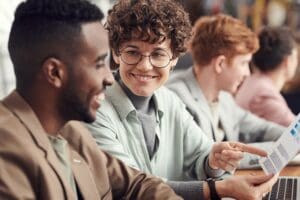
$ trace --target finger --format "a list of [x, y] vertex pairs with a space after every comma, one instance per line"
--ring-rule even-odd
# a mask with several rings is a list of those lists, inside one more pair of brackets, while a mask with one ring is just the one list
[[271, 175], [271, 178], [260, 185], [256, 187], [258, 187], [258, 191], [262, 194], [267, 193], [271, 191], [273, 185], [277, 182], [278, 178], [279, 175], [277, 174], [278, 175], [273, 175], [273, 178]]
[[231, 156], [225, 156], [222, 154], [216, 153], [215, 156], [216, 159], [221, 160], [228, 163], [234, 167], [237, 168], [239, 165], [241, 159], [238, 158], [238, 159], [230, 157]]
[[232, 150], [223, 150], [221, 153], [223, 157], [227, 159], [240, 160], [242, 159], [244, 155], [242, 151]]
[[253, 147], [253, 146], [241, 143], [235, 142], [234, 145], [234, 149], [241, 150], [239, 151], [247, 152], [253, 154], [259, 155], [260, 156], [265, 157], [267, 156], [267, 152], [266, 151], [256, 147]]
[[218, 166], [218, 168], [222, 169], [226, 171], [232, 171], [236, 169], [235, 165], [233, 165], [226, 160], [223, 160], [222, 157], [216, 156], [218, 157], [215, 158], [219, 157], [218, 158], [216, 161]]
[[268, 174], [270, 175], [256, 175], [254, 176], [252, 175], [248, 177], [250, 182], [251, 183], [255, 185], [260, 185], [268, 181], [275, 175], [272, 174]]

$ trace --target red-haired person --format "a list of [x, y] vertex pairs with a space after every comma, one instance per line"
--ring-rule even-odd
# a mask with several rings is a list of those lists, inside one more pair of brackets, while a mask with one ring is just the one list
[[[207, 136], [217, 142], [228, 141], [242, 141], [248, 143], [257, 143], [257, 145], [267, 149], [271, 148], [272, 144], [281, 134], [285, 128], [278, 125], [259, 118], [247, 111], [239, 107], [236, 103], [232, 95], [236, 93], [239, 87], [246, 77], [250, 74], [249, 65], [253, 53], [259, 48], [258, 39], [255, 33], [239, 20], [229, 16], [223, 15], [201, 17], [194, 25], [194, 34], [190, 43], [190, 50], [192, 54], [194, 62], [193, 66], [185, 71], [179, 72], [172, 77], [168, 84], [169, 89], [173, 90], [183, 101], [186, 105], [188, 110], [192, 115], [194, 120], [202, 129]], [[258, 157], [247, 154], [240, 164], [240, 168], [250, 168], [258, 166]], [[265, 141], [264, 145], [260, 144]]]

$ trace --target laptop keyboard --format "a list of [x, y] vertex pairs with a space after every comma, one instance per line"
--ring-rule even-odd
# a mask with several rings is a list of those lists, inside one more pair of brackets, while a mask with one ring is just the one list
[[278, 179], [278, 180], [274, 185], [272, 188], [271, 192], [267, 194], [268, 195], [264, 197], [263, 200], [297, 200], [297, 178], [287, 177], [282, 177]]

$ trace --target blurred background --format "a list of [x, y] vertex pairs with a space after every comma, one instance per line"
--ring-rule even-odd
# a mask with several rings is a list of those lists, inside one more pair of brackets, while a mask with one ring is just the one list
[[[200, 17], [204, 15], [212, 15], [220, 13], [224, 13], [240, 19], [246, 23], [250, 28], [257, 32], [264, 26], [287, 26], [291, 28], [298, 39], [299, 48], [300, 46], [300, 36], [299, 32], [300, 28], [300, 0], [176, 0], [182, 4], [189, 13], [192, 24]], [[17, 6], [23, 0], [6, 0], [4, 1], [0, 1], [0, 77], [0, 98], [2, 98], [14, 89], [15, 85], [15, 81], [12, 64], [10, 60], [7, 48], [8, 37], [11, 24], [13, 20], [14, 11]], [[294, 113], [298, 113], [300, 110], [300, 87], [300, 71], [298, 66], [298, 70], [294, 79], [285, 86], [283, 93], [289, 105]], [[89, 0], [101, 8], [105, 14], [116, 0]], [[186, 63], [184, 56], [180, 61], [177, 68], [184, 68], [190, 65], [192, 63]]]

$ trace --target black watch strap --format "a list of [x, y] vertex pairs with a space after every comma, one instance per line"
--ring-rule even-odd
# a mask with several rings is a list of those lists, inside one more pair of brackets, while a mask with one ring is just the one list
[[210, 190], [210, 194], [211, 200], [221, 200], [221, 199], [218, 194], [216, 190], [215, 184], [215, 180], [211, 178], [210, 178], [206, 180], [208, 181], [207, 182]]

